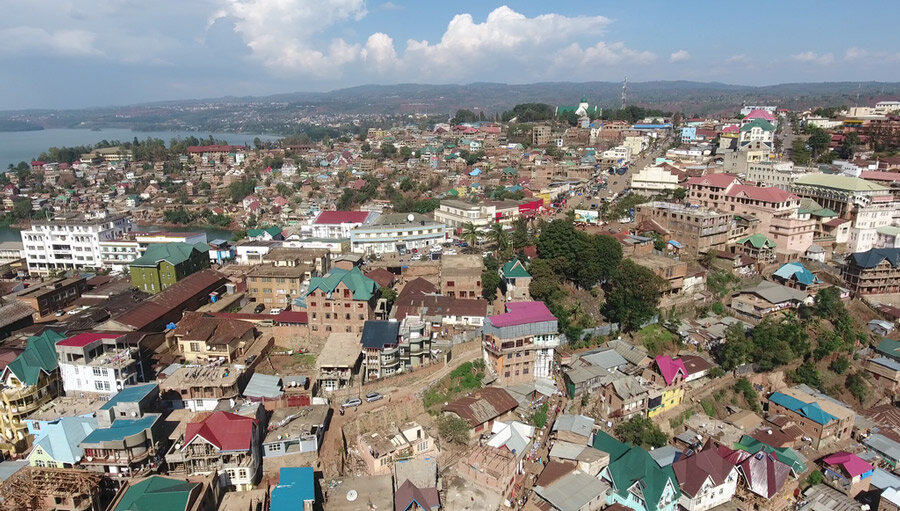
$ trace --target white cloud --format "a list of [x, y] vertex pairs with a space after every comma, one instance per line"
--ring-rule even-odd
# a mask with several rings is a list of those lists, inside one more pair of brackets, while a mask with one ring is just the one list
[[735, 54], [725, 59], [724, 63], [731, 64], [746, 64], [752, 62], [751, 58], [744, 54]]
[[882, 50], [876, 51], [872, 51], [857, 47], [850, 47], [844, 53], [844, 61], [863, 64], [882, 64], [886, 62], [893, 62], [900, 61], [900, 53], [892, 53]]
[[683, 49], [681, 49], [672, 53], [669, 58], [669, 61], [674, 63], [679, 62], [685, 61], [691, 58], [691, 56], [689, 52]]
[[364, 0], [222, 0], [222, 6], [209, 20], [210, 25], [221, 19], [233, 21], [235, 30], [250, 49], [254, 57], [260, 60], [266, 67], [320, 76], [333, 75], [335, 68], [360, 58], [361, 46], [347, 42], [342, 39], [333, 39], [326, 48], [314, 39], [336, 23], [361, 19], [367, 12]]
[[95, 47], [96, 35], [89, 31], [78, 29], [63, 29], [51, 31], [41, 28], [26, 26], [0, 29], [0, 53], [16, 54], [26, 52], [38, 52], [46, 54], [65, 56], [93, 56], [103, 54], [100, 50]]
[[361, 51], [361, 58], [368, 63], [372, 64], [376, 70], [383, 73], [397, 67], [399, 63], [398, 57], [393, 44], [393, 39], [386, 34], [380, 32], [371, 35], [368, 39], [365, 46]]
[[834, 59], [834, 55], [831, 53], [820, 54], [812, 51], [809, 51], [791, 55], [791, 59], [799, 62], [808, 63], [812, 63], [822, 65], [827, 65], [833, 63]]
[[387, 11], [392, 11], [403, 10], [405, 6], [389, 1], [387, 1], [379, 6], [379, 9]]

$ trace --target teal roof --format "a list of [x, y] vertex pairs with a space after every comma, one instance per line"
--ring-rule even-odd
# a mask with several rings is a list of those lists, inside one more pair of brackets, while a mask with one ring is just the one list
[[28, 337], [26, 348], [18, 357], [8, 364], [7, 369], [11, 371], [19, 380], [27, 385], [37, 385], [41, 371], [48, 373], [58, 368], [55, 344], [65, 338], [63, 334], [50, 330], [46, 330], [41, 335]]
[[768, 453], [774, 454], [778, 460], [790, 466], [796, 475], [802, 474], [808, 469], [802, 458], [796, 451], [788, 447], [776, 448], [747, 435], [743, 435], [739, 442], [735, 444], [735, 448], [754, 454], [762, 450]]
[[271, 492], [270, 511], [294, 511], [302, 509], [304, 501], [315, 501], [314, 472], [312, 467], [282, 467], [280, 471], [278, 485]]
[[267, 233], [274, 237], [282, 233], [282, 228], [274, 226], [258, 229], [248, 229], [248, 237], [255, 237]]
[[34, 442], [35, 447], [40, 447], [50, 457], [59, 463], [77, 464], [81, 459], [85, 451], [79, 447], [80, 442], [97, 427], [97, 419], [93, 417], [62, 417], [57, 421], [51, 422], [43, 425]]
[[139, 402], [154, 389], [159, 385], [155, 383], [149, 383], [149, 384], [127, 387], [120, 391], [107, 401], [104, 405], [99, 408], [102, 410], [109, 410], [121, 403], [135, 403]]
[[502, 173], [508, 175], [516, 175], [518, 174], [516, 169], [512, 167], [507, 167], [503, 169], [502, 168]]
[[610, 463], [607, 469], [608, 477], [613, 485], [613, 491], [624, 497], [628, 496], [630, 488], [636, 483], [640, 485], [648, 509], [656, 509], [656, 504], [660, 502], [667, 484], [671, 484], [674, 490], [673, 501], [680, 497], [680, 490], [675, 474], [670, 464], [662, 468], [646, 450], [640, 447], [622, 443], [601, 431], [595, 434], [594, 447], [610, 454]]
[[743, 245], [748, 242], [755, 248], [760, 248], [764, 247], [775, 248], [776, 244], [770, 240], [765, 236], [761, 234], [753, 234], [737, 241], [737, 244]]
[[188, 260], [195, 249], [203, 254], [209, 251], [209, 245], [205, 243], [192, 244], [180, 242], [173, 242], [171, 243], [158, 243], [150, 244], [144, 254], [132, 262], [130, 266], [145, 267], [156, 267], [162, 261], [166, 261], [174, 265], [180, 264]]
[[786, 263], [773, 273], [774, 275], [787, 280], [793, 278], [798, 282], [805, 285], [810, 285], [822, 282], [815, 275], [798, 262], [793, 262], [789, 263]]
[[811, 420], [819, 424], [824, 425], [828, 424], [832, 420], [836, 421], [838, 418], [830, 414], [821, 409], [817, 403], [807, 403], [788, 395], [778, 392], [774, 392], [769, 398], [770, 402], [773, 402], [806, 417]]
[[380, 286], [373, 280], [365, 276], [357, 266], [350, 270], [346, 270], [339, 268], [334, 268], [322, 277], [311, 277], [310, 284], [306, 296], [318, 289], [328, 294], [332, 293], [338, 286], [342, 282], [352, 291], [354, 300], [362, 300], [366, 301], [371, 299]]
[[876, 348], [876, 352], [877, 351], [891, 358], [896, 360], [900, 360], [900, 341], [898, 341], [886, 338], [883, 337], [881, 341]]
[[118, 504], [113, 511], [181, 511], [186, 510], [192, 492], [199, 484], [171, 478], [153, 475], [128, 487]]
[[755, 119], [752, 121], [742, 126], [740, 129], [741, 132], [750, 131], [753, 127], [758, 127], [766, 131], [775, 131], [775, 126], [769, 122], [765, 120], [761, 119]]
[[124, 440], [126, 438], [137, 434], [151, 427], [159, 419], [159, 415], [149, 415], [136, 419], [115, 419], [110, 427], [97, 429], [90, 433], [82, 442], [84, 444], [97, 444], [103, 442]]
[[504, 264], [502, 268], [503, 276], [506, 278], [530, 278], [531, 276], [525, 269], [523, 265], [518, 260], [514, 260]]

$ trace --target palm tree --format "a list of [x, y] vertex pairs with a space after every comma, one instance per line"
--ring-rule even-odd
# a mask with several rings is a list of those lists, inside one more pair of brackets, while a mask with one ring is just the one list
[[496, 223], [492, 224], [490, 230], [488, 234], [489, 238], [497, 245], [497, 252], [501, 251], [508, 246], [509, 239], [507, 234], [504, 230], [502, 224]]
[[461, 240], [467, 243], [470, 247], [474, 247], [477, 242], [478, 242], [479, 234], [478, 228], [471, 222], [468, 222], [462, 226], [461, 234], [460, 236]]

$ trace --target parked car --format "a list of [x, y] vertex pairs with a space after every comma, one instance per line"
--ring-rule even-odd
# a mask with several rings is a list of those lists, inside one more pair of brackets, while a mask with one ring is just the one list
[[254, 312], [257, 314], [262, 313], [265, 309], [265, 305], [263, 304], [259, 304], [254, 308]]
[[371, 393], [366, 394], [365, 398], [366, 402], [372, 402], [377, 401], [381, 399], [383, 399], [383, 395], [379, 393], [375, 392], [371, 392]]
[[66, 314], [63, 310], [59, 310], [55, 312], [55, 316], [60, 317], [60, 316], [64, 316]]
[[284, 309], [280, 308], [272, 308], [274, 309], [270, 309], [269, 314], [272, 315], [277, 315], [284, 311]]
[[362, 404], [362, 401], [358, 398], [350, 398], [341, 403], [341, 407], [344, 408], [350, 407], [354, 407], [358, 406]]

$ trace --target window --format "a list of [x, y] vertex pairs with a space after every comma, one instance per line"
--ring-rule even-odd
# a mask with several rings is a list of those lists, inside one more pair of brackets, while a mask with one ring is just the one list
[[95, 381], [95, 389], [98, 391], [108, 391], [110, 390], [110, 386], [109, 382], [105, 381]]
[[273, 452], [278, 452], [282, 451], [283, 447], [284, 446], [280, 443], [276, 443], [266, 446], [268, 447], [268, 451]]
[[103, 368], [95, 367], [93, 369], [93, 375], [99, 377], [103, 377], [107, 376], [107, 370]]

